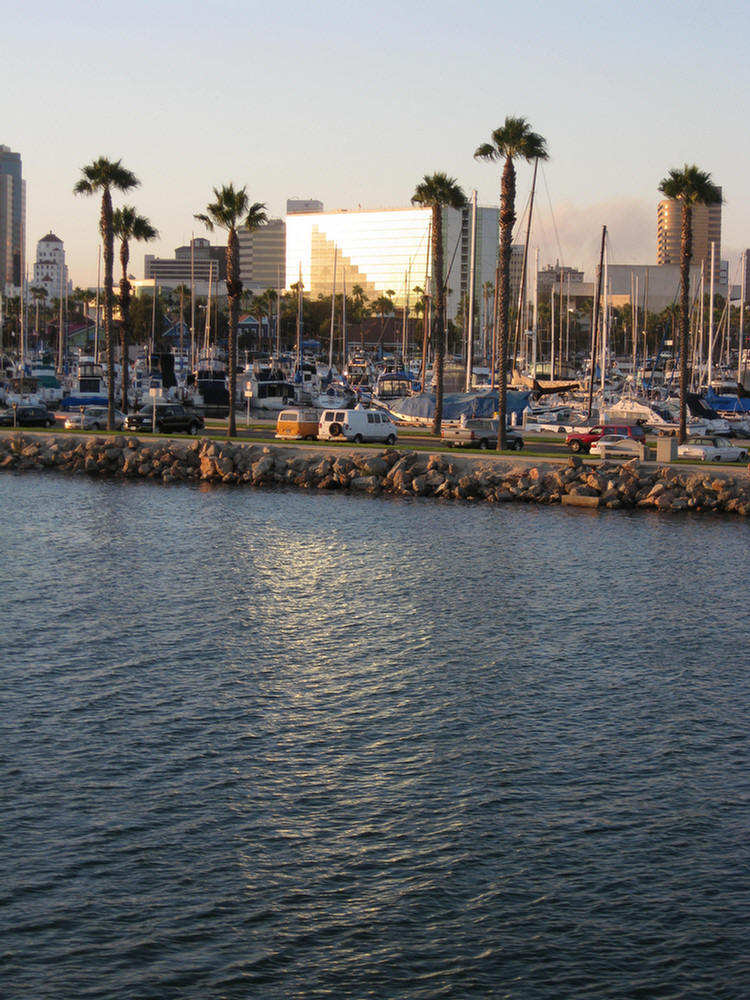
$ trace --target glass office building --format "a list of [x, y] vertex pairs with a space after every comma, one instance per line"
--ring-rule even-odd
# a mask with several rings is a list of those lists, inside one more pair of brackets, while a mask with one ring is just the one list
[[[335, 286], [338, 295], [345, 286], [348, 295], [357, 284], [370, 302], [390, 292], [395, 306], [400, 309], [416, 300], [415, 287], [426, 288], [431, 280], [431, 209], [411, 208], [369, 211], [314, 212], [286, 215], [286, 287], [290, 288], [301, 279], [305, 295], [330, 295], [334, 286], [334, 259], [336, 271]], [[470, 277], [471, 207], [462, 210], [444, 209], [443, 226], [448, 318], [455, 318], [462, 296], [468, 293]], [[494, 282], [497, 256], [498, 209], [479, 208], [477, 218], [475, 289], [477, 297], [484, 281]]]
[[[332, 294], [335, 256], [336, 292], [342, 292], [345, 282], [348, 295], [356, 284], [360, 286], [368, 300], [374, 300], [390, 291], [397, 308], [406, 305], [408, 290], [417, 285], [423, 287], [429, 266], [429, 246], [431, 213], [429, 209], [411, 208], [402, 210], [342, 212], [322, 212], [287, 215], [286, 282], [288, 288], [301, 279], [305, 293], [314, 296]], [[409, 296], [410, 301], [415, 300], [413, 291]]]
[[0, 294], [15, 295], [20, 294], [25, 268], [25, 240], [26, 186], [22, 176], [22, 168], [21, 155], [11, 150], [8, 146], [0, 145]]

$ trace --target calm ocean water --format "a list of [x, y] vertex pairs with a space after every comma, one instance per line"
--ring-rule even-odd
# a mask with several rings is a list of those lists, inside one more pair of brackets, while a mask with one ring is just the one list
[[2, 632], [0, 742], [0, 995], [7, 1000], [56, 998], [485, 998], [744, 998], [750, 994], [749, 524], [739, 519], [363, 498], [5, 474], [0, 476]]

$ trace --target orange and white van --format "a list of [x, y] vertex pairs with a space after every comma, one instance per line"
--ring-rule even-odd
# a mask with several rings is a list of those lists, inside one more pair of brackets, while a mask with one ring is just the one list
[[276, 438], [287, 440], [316, 440], [318, 433], [319, 419], [317, 410], [306, 408], [290, 408], [281, 410], [277, 419]]

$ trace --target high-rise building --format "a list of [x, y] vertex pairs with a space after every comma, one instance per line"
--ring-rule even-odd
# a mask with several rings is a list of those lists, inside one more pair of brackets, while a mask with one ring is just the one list
[[[218, 282], [226, 280], [226, 246], [212, 246], [206, 238], [194, 238], [189, 245], [176, 248], [174, 259], [159, 258], [147, 253], [144, 258], [144, 279], [155, 280], [160, 287], [175, 288], [182, 284], [191, 288], [191, 281], [194, 282], [197, 294], [206, 295], [211, 283], [212, 293], [216, 295]], [[225, 290], [221, 288], [217, 291], [221, 293]]]
[[20, 153], [12, 152], [8, 146], [0, 145], [0, 292], [6, 294], [20, 294], [25, 269], [24, 250], [25, 216], [25, 183], [22, 177], [22, 166]]
[[318, 200], [312, 199], [288, 199], [286, 205], [286, 211], [287, 215], [291, 214], [321, 212], [325, 209], [323, 203]]
[[[345, 280], [348, 294], [358, 284], [370, 302], [387, 295], [398, 310], [415, 301], [414, 287], [430, 287], [432, 262], [430, 230], [433, 212], [429, 208], [412, 207], [383, 210], [294, 213], [286, 218], [286, 288], [291, 287], [301, 279], [305, 294], [330, 296], [334, 281], [334, 260], [336, 268], [336, 290], [341, 292]], [[444, 259], [448, 318], [455, 319], [470, 285], [471, 207], [461, 210], [443, 209]], [[498, 208], [479, 208], [477, 212], [476, 257], [474, 276], [475, 297], [478, 301], [484, 282], [494, 283], [497, 257]]]
[[36, 259], [34, 264], [33, 273], [32, 287], [44, 289], [46, 301], [49, 303], [53, 298], [62, 298], [71, 291], [68, 270], [65, 260], [64, 243], [51, 232], [38, 241]]
[[238, 232], [240, 247], [240, 274], [244, 289], [256, 292], [283, 287], [285, 276], [286, 226], [282, 219], [274, 219], [252, 231], [240, 228]]
[[[692, 263], [699, 266], [704, 265], [704, 272], [707, 281], [711, 278], [712, 242], [714, 246], [714, 269], [713, 278], [716, 283], [720, 284], [721, 244], [721, 204], [716, 205], [695, 205], [692, 209]], [[682, 204], [679, 200], [665, 199], [659, 202], [657, 210], [657, 264], [680, 264], [680, 256], [682, 221]]]
[[538, 272], [537, 281], [538, 294], [548, 295], [551, 289], [557, 290], [561, 287], [564, 291], [571, 285], [580, 286], [584, 279], [584, 273], [573, 267], [561, 264], [557, 261], [555, 265], [549, 265]]

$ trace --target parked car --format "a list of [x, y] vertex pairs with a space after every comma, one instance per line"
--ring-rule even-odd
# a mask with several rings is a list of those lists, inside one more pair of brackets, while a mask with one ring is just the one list
[[204, 418], [198, 413], [185, 407], [181, 404], [170, 402], [159, 402], [146, 405], [135, 413], [127, 415], [124, 421], [124, 429], [136, 431], [150, 431], [153, 429], [160, 434], [181, 433], [196, 434], [204, 428]]
[[644, 453], [645, 443], [641, 441], [618, 434], [606, 434], [590, 445], [590, 454], [601, 458], [614, 457], [642, 457]]
[[728, 440], [722, 437], [710, 437], [696, 436], [677, 448], [678, 458], [705, 461], [729, 462], [738, 461], [745, 461], [747, 457], [747, 449], [732, 445]]
[[[108, 407], [96, 405], [90, 405], [83, 408], [83, 414], [71, 412], [64, 422], [65, 429], [74, 429], [95, 430], [106, 429], [108, 425]], [[114, 410], [114, 429], [122, 429], [126, 415], [118, 410]]]
[[630, 425], [600, 424], [587, 428], [582, 428], [567, 434], [566, 441], [570, 450], [575, 453], [589, 451], [593, 443], [605, 435], [618, 435], [629, 438], [645, 444], [646, 435], [643, 427], [638, 424]]
[[21, 427], [43, 426], [50, 427], [55, 426], [55, 416], [46, 406], [39, 404], [24, 404], [10, 405], [6, 410], [0, 411], [0, 426]]
[[[463, 424], [441, 424], [441, 442], [452, 447], [462, 446], [482, 449], [497, 448], [498, 420], [488, 419], [471, 418], [466, 420]], [[514, 430], [506, 429], [506, 447], [510, 450], [522, 450], [524, 443], [522, 435]]]
[[375, 409], [368, 409], [358, 406], [353, 409], [341, 410], [324, 410], [321, 415], [318, 428], [318, 437], [322, 440], [345, 440], [357, 443], [368, 441], [382, 441], [389, 445], [395, 444], [398, 436], [396, 426], [385, 412]]

